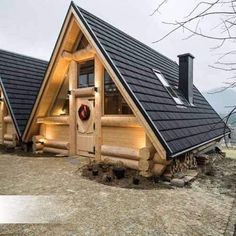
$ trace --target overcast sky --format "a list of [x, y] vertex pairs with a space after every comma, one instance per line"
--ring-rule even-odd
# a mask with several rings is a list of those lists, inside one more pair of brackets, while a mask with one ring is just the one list
[[[154, 45], [152, 42], [158, 39], [167, 32], [168, 28], [160, 22], [163, 20], [172, 20], [176, 17], [186, 14], [191, 8], [192, 0], [181, 0], [181, 6], [177, 0], [172, 1], [162, 10], [161, 15], [158, 14], [152, 17], [150, 15], [155, 8], [158, 0], [98, 0], [74, 0], [75, 3], [101, 18], [105, 20], [160, 52], [174, 60], [177, 61], [177, 55], [188, 52], [192, 53], [195, 57], [194, 66], [194, 83], [199, 89], [203, 91], [222, 86], [222, 82], [225, 80], [226, 76], [223, 72], [216, 71], [208, 67], [209, 64], [213, 64], [216, 58], [215, 52], [210, 51], [210, 47], [214, 46], [212, 41], [196, 37], [188, 40], [182, 40], [186, 36], [181, 31], [172, 35], [160, 43]], [[47, 60], [49, 60], [70, 2], [69, 0], [0, 0], [0, 48]]]

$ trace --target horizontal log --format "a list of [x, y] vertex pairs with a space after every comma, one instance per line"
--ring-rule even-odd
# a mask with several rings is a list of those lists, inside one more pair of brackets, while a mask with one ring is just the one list
[[141, 159], [138, 164], [139, 169], [140, 171], [145, 172], [151, 169], [153, 164], [153, 162], [152, 161], [144, 160]]
[[14, 141], [16, 139], [16, 135], [14, 134], [4, 134], [4, 140], [9, 141]]
[[69, 142], [60, 141], [56, 140], [48, 140], [46, 139], [44, 143], [45, 147], [50, 147], [54, 148], [61, 149], [69, 150]]
[[151, 156], [151, 153], [149, 148], [145, 147], [143, 149], [142, 147], [139, 151], [139, 155], [141, 160], [150, 160]]
[[94, 57], [96, 53], [94, 49], [89, 45], [84, 49], [80, 50], [74, 53], [66, 52], [68, 51], [63, 51], [61, 57], [66, 60], [69, 61], [73, 61], [71, 60], [75, 61], [80, 62], [88, 60], [94, 58]]
[[40, 124], [56, 124], [69, 125], [69, 116], [57, 116], [53, 117], [40, 117], [37, 119], [37, 123]]
[[12, 123], [12, 120], [10, 116], [5, 116], [3, 120], [4, 120], [5, 123]]
[[34, 143], [33, 146], [33, 151], [34, 153], [38, 151], [43, 150], [44, 146], [42, 143]]
[[113, 164], [121, 163], [122, 162], [125, 167], [132, 169], [138, 170], [138, 162], [137, 160], [133, 160], [121, 158], [116, 157], [102, 156], [101, 155], [101, 160], [108, 163]]
[[35, 137], [34, 135], [32, 139], [33, 143], [38, 143], [46, 141], [45, 140], [44, 136], [40, 135], [36, 135]]
[[164, 159], [157, 153], [155, 153], [153, 160], [155, 164], [169, 165], [172, 161], [173, 160], [168, 160]]
[[16, 146], [14, 141], [4, 140], [3, 143], [4, 145], [9, 146], [14, 146], [15, 147]]
[[75, 97], [85, 97], [94, 96], [95, 94], [95, 87], [86, 87], [88, 88], [84, 88], [76, 89], [74, 91]]
[[149, 161], [145, 160], [140, 160], [138, 164], [138, 168], [140, 171], [144, 171], [144, 172], [149, 170], [150, 165]]
[[69, 151], [67, 150], [60, 149], [47, 147], [44, 147], [43, 150], [45, 153], [62, 154], [60, 155], [68, 156], [69, 155]]
[[136, 118], [137, 117], [131, 116], [124, 117], [122, 116], [104, 116], [101, 118], [102, 124], [102, 126], [107, 127], [141, 127]]
[[153, 168], [151, 172], [155, 175], [161, 176], [163, 174], [167, 167], [166, 165], [158, 164], [154, 164]]
[[138, 149], [130, 148], [120, 147], [114, 146], [102, 145], [101, 150], [102, 155], [106, 156], [110, 156], [122, 158], [127, 159], [135, 160], [139, 160], [139, 151]]

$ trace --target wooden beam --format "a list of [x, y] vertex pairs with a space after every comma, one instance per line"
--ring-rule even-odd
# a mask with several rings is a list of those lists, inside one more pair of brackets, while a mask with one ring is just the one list
[[77, 85], [78, 67], [76, 62], [75, 61], [71, 61], [70, 67], [69, 70], [69, 89], [71, 92], [71, 94], [69, 98], [69, 126], [70, 138], [69, 140], [70, 144], [69, 155], [76, 155], [76, 113], [76, 107], [75, 94], [74, 90], [77, 89]]
[[98, 57], [96, 55], [95, 60], [95, 86], [97, 90], [97, 91], [95, 94], [95, 159], [96, 161], [100, 161], [101, 159], [101, 155], [102, 135], [102, 127], [101, 123], [102, 111], [102, 104], [103, 88], [104, 68]]
[[33, 143], [40, 143], [45, 141], [45, 140], [44, 136], [40, 135], [36, 135], [35, 137], [34, 135], [32, 139]]
[[50, 147], [54, 148], [61, 149], [69, 150], [70, 145], [69, 142], [60, 141], [56, 140], [50, 140], [46, 139], [44, 145], [46, 147]]
[[152, 171], [151, 170], [152, 174], [153, 174], [157, 176], [161, 176], [164, 172], [166, 170], [167, 166], [162, 164], [154, 164]]
[[11, 134], [4, 134], [4, 140], [13, 141], [15, 139], [15, 135]]
[[66, 156], [70, 155], [69, 154], [68, 150], [59, 149], [55, 148], [45, 147], [43, 148], [43, 152], [49, 153], [60, 154]]
[[7, 117], [7, 108], [5, 103], [5, 99], [4, 102], [2, 104], [2, 143], [4, 140], [4, 135], [6, 134], [7, 130], [7, 123], [5, 123], [4, 118], [6, 115]]
[[15, 147], [17, 144], [17, 138], [16, 134], [4, 134], [4, 140], [3, 138], [4, 144], [8, 145], [9, 143], [10, 141], [11, 143], [11, 145]]
[[138, 167], [138, 163], [140, 163], [136, 160], [132, 160], [121, 158], [116, 157], [104, 156], [102, 154], [101, 158], [101, 162], [102, 161], [106, 163], [113, 164], [122, 163], [125, 167], [137, 170], [139, 169]]
[[89, 45], [84, 49], [80, 50], [74, 53], [72, 53], [65, 51], [62, 52], [61, 58], [67, 60], [67, 61], [71, 61], [73, 60], [79, 62], [81, 62], [93, 59], [95, 55], [95, 50]]
[[163, 157], [158, 154], [160, 153], [155, 153], [153, 160], [155, 164], [169, 165], [172, 161], [173, 160], [168, 160], [161, 158]]
[[102, 126], [107, 127], [132, 127], [136, 128], [137, 127], [141, 127], [141, 126], [138, 122], [137, 118], [134, 116], [104, 116], [100, 119], [102, 119]]
[[54, 117], [41, 117], [37, 118], [37, 123], [40, 124], [50, 124], [61, 125], [59, 124], [64, 125], [69, 125], [69, 116], [56, 116]]
[[44, 147], [45, 146], [41, 143], [33, 143], [33, 153], [37, 153], [38, 151], [42, 151]]
[[120, 147], [104, 145], [102, 145], [101, 148], [101, 154], [105, 156], [110, 156], [122, 158], [127, 159], [135, 160], [139, 160], [139, 149], [130, 148]]
[[96, 91], [95, 87], [89, 87], [87, 88], [83, 88], [75, 89], [74, 92], [76, 98], [79, 97], [89, 97], [89, 96], [93, 97], [95, 94], [95, 89]]
[[143, 160], [147, 161], [151, 159], [151, 156], [150, 149], [146, 147], [142, 148], [139, 150], [139, 156], [141, 160]]
[[9, 116], [4, 116], [4, 118], [3, 118], [5, 123], [12, 123], [12, 120], [11, 116], [7, 115]]

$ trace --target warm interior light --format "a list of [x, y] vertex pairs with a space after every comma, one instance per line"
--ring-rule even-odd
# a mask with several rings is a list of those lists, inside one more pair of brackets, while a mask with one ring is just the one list
[[40, 138], [42, 139], [39, 139], [39, 142], [42, 144], [44, 144], [46, 140], [44, 138]]
[[61, 109], [60, 115], [66, 115], [66, 110], [65, 109]]

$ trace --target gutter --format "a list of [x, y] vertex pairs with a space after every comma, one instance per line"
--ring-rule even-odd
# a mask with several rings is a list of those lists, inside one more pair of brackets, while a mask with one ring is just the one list
[[221, 135], [205, 142], [192, 147], [188, 149], [186, 149], [182, 151], [169, 156], [169, 157], [173, 158], [180, 155], [193, 150], [204, 145], [213, 141], [221, 138], [231, 133], [229, 132], [228, 132], [223, 135]]

